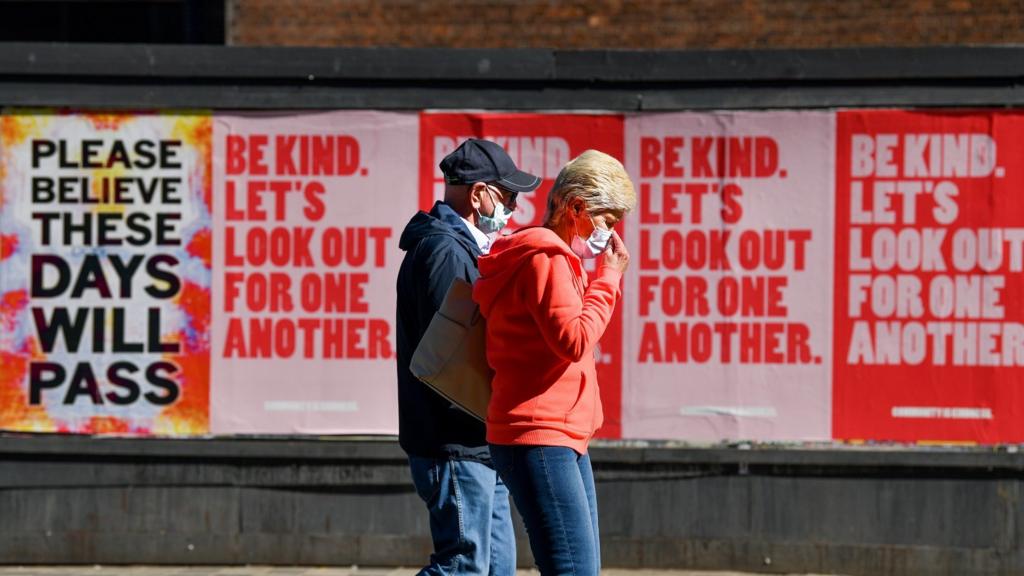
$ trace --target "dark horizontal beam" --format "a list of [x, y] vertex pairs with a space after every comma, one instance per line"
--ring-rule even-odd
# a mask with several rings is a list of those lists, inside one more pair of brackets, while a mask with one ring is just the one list
[[[595, 465], [603, 467], [697, 466], [808, 467], [822, 470], [831, 467], [836, 475], [840, 469], [885, 468], [976, 471], [983, 472], [1024, 473], [1024, 453], [975, 449], [939, 448], [866, 448], [831, 446], [827, 448], [773, 447], [742, 449], [734, 447], [688, 447], [671, 444], [604, 442], [597, 441], [592, 448]], [[283, 439], [279, 438], [254, 439], [248, 438], [162, 439], [103, 438], [60, 435], [10, 435], [0, 435], [0, 460], [15, 458], [48, 459], [85, 459], [217, 460], [223, 462], [251, 460], [300, 462], [333, 461], [395, 462], [405, 460], [406, 456], [392, 437]]]
[[391, 48], [298, 48], [0, 43], [0, 106], [130, 109], [223, 109], [228, 110], [407, 109], [576, 110], [642, 111], [794, 108], [1024, 106], [1021, 81], [1024, 76], [1024, 47], [988, 47], [735, 51], [612, 51], [403, 49]]
[[400, 110], [440, 109], [655, 111], [867, 107], [999, 107], [1024, 105], [1024, 89], [1019, 85], [980, 86], [948, 84], [932, 84], [912, 86], [864, 86], [824, 85], [793, 87], [765, 86], [667, 86], [655, 87], [585, 86], [576, 88], [525, 83], [504, 88], [405, 83], [388, 86], [366, 84], [338, 86], [291, 84], [264, 85], [166, 84], [0, 81], [0, 106], [29, 107], [63, 107], [97, 109], [135, 109], [310, 110], [355, 109]]
[[556, 51], [556, 79], [589, 79], [605, 81], [683, 82], [876, 81], [896, 80], [900, 81], [1011, 78], [1024, 76], [1024, 50], [1017, 47], [933, 47], [929, 48], [866, 48], [799, 50], [711, 50], [687, 51]]
[[210, 46], [0, 43], [0, 76], [84, 78], [138, 78], [241, 80], [264, 80], [310, 82], [338, 80], [475, 80], [498, 79], [504, 81], [552, 79], [555, 69], [553, 52], [548, 50], [484, 50], [357, 48], [342, 49]]
[[936, 85], [913, 87], [865, 87], [821, 86], [798, 88], [757, 87], [690, 87], [637, 90], [606, 88], [573, 89], [536, 86], [502, 90], [408, 85], [397, 87], [362, 86], [341, 88], [318, 86], [238, 86], [185, 85], [181, 86], [0, 82], [0, 105], [20, 107], [65, 107], [99, 109], [286, 109], [299, 110], [344, 109], [414, 110], [427, 109], [568, 110], [656, 111], [797, 108], [878, 107], [894, 106], [913, 107], [1024, 106], [1024, 91], [1018, 86], [979, 87]]
[[382, 461], [407, 459], [392, 437], [327, 440], [320, 438], [296, 439], [271, 438], [189, 439], [149, 438], [101, 438], [85, 436], [48, 434], [34, 435], [0, 434], [0, 459], [26, 457], [36, 459], [54, 458], [111, 459], [128, 458], [212, 460], [289, 460], [294, 461], [339, 460]]
[[0, 76], [85, 78], [89, 77], [278, 80], [306, 81], [373, 80], [499, 81], [504, 83], [526, 80], [564, 82], [693, 82], [850, 81], [962, 79], [1015, 79], [1024, 76], [1024, 47], [1006, 46], [974, 47], [866, 48], [810, 50], [712, 50], [680, 51], [503, 49], [301, 48], [20, 43], [0, 43]]

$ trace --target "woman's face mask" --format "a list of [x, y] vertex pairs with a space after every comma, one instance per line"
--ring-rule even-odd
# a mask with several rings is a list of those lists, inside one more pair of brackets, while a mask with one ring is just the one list
[[487, 186], [487, 191], [491, 198], [494, 208], [493, 212], [491, 216], [486, 216], [482, 214], [477, 209], [478, 221], [477, 227], [485, 234], [490, 234], [497, 233], [506, 226], [510, 219], [513, 212], [495, 198], [491, 191], [491, 187]]
[[573, 252], [582, 259], [591, 259], [595, 258], [607, 249], [612, 235], [612, 231], [597, 226], [591, 216], [591, 222], [595, 228], [588, 238], [585, 239], [579, 236], [577, 225], [576, 233], [573, 237], [570, 247]]

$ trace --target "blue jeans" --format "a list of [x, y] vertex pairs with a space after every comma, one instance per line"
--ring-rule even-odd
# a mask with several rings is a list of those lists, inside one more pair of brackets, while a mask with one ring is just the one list
[[479, 462], [467, 460], [425, 458], [410, 456], [410, 468], [417, 493], [427, 505], [434, 548], [429, 564], [420, 571], [421, 575], [485, 574], [492, 576], [514, 576], [516, 567], [515, 535], [511, 518], [508, 490], [493, 468]]
[[523, 518], [536, 564], [542, 576], [555, 575], [596, 576], [600, 573], [600, 547], [595, 486], [589, 455], [580, 455], [570, 448], [545, 446], [508, 446], [491, 444], [491, 455], [499, 474], [508, 486], [518, 510]]

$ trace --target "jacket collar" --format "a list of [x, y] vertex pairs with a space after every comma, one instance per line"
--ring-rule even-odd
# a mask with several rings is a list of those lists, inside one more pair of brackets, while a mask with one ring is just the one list
[[445, 223], [461, 238], [466, 240], [475, 248], [477, 253], [481, 253], [477, 241], [467, 227], [461, 216], [452, 208], [442, 201], [437, 201], [431, 210], [430, 215]]

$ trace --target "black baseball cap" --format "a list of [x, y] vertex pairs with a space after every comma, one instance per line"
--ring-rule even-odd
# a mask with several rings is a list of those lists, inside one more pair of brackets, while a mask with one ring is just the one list
[[533, 191], [541, 184], [541, 178], [518, 169], [512, 160], [501, 146], [491, 141], [473, 138], [468, 139], [440, 162], [439, 166], [445, 178], [446, 183], [454, 185], [467, 185], [479, 182], [494, 183], [507, 190], [520, 193]]

